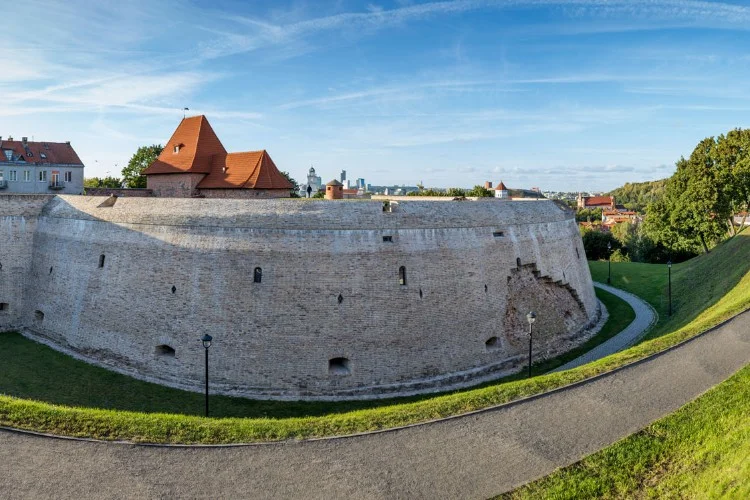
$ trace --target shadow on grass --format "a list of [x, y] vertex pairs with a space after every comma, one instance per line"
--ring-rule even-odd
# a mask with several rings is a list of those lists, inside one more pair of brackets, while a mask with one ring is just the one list
[[[204, 410], [204, 394], [184, 391], [142, 381], [76, 360], [41, 344], [29, 340], [16, 333], [1, 333], [0, 338], [0, 393], [22, 398], [69, 406], [124, 410], [152, 413], [170, 413], [190, 415], [202, 415]], [[316, 402], [255, 400], [222, 396], [211, 396], [211, 417], [262, 417], [279, 418], [319, 416], [426, 400], [446, 393], [436, 393], [417, 396], [364, 401]], [[545, 373], [577, 357], [620, 332], [633, 320], [634, 312], [628, 304], [611, 294], [597, 289], [597, 295], [610, 312], [610, 318], [599, 333], [583, 345], [557, 358], [542, 361], [532, 366], [533, 376]], [[485, 387], [526, 378], [525, 368], [522, 372], [470, 388]]]

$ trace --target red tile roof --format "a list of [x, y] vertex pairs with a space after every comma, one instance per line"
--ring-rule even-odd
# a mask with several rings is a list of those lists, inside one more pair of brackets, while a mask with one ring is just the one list
[[[182, 120], [156, 161], [144, 171], [144, 175], [155, 174], [184, 173], [210, 173], [212, 168], [212, 156], [217, 155], [226, 155], [227, 152], [216, 135], [205, 116], [188, 117]], [[175, 153], [175, 147], [179, 147], [179, 152]]]
[[594, 196], [590, 197], [583, 197], [585, 207], [586, 206], [610, 206], [614, 205], [614, 198], [609, 196]]
[[282, 175], [266, 151], [232, 153], [214, 156], [212, 162], [210, 173], [198, 184], [197, 188], [235, 188], [258, 189], [290, 189], [294, 186]]
[[53, 164], [76, 165], [84, 165], [72, 147], [69, 143], [35, 142], [10, 141], [6, 140], [0, 140], [0, 158], [0, 162], [5, 162], [6, 158], [4, 150], [12, 150], [14, 159], [21, 156], [26, 163], [37, 164]]
[[497, 191], [508, 190], [508, 189], [504, 184], [502, 181], [500, 181], [495, 189]]
[[[290, 189], [294, 186], [280, 172], [265, 150], [247, 152], [227, 153], [205, 116], [201, 115], [183, 119], [156, 161], [144, 171], [144, 175], [159, 174], [202, 173], [207, 175], [198, 184], [197, 188], [230, 189], [244, 188], [249, 189]], [[180, 149], [175, 153], [175, 146]]]

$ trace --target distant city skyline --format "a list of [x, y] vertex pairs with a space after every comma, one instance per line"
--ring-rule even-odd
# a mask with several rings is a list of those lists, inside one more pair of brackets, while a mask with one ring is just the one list
[[229, 151], [267, 149], [278, 166], [303, 184], [312, 164], [326, 183], [342, 171], [375, 185], [424, 185], [428, 187], [466, 187], [501, 180], [514, 189], [537, 186], [544, 191], [607, 191], [625, 183], [668, 178], [680, 156], [687, 156], [701, 139], [749, 125], [750, 7], [726, 2], [661, 0], [476, 0], [359, 2], [134, 0], [128, 2], [32, 0], [5, 5], [0, 49], [5, 56], [0, 75], [0, 136], [58, 142], [71, 141], [91, 176], [117, 175], [139, 146], [166, 142], [183, 115], [205, 114]]

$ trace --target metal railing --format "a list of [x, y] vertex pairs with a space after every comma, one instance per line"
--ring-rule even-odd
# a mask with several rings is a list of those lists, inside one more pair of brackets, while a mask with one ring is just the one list
[[5, 180], [0, 180], [0, 189], [4, 189], [8, 187], [7, 181]]
[[61, 190], [65, 188], [65, 184], [63, 181], [57, 180], [51, 180], [49, 184], [49, 189], [54, 190]]

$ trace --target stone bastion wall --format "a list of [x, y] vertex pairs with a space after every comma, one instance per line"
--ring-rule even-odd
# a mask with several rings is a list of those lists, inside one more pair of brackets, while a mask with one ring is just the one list
[[526, 362], [528, 345], [526, 312], [535, 310], [534, 357], [551, 357], [581, 342], [600, 313], [574, 217], [552, 202], [454, 201], [400, 201], [384, 211], [382, 201], [230, 200], [3, 195], [0, 204], [0, 330], [21, 329], [26, 335], [90, 362], [141, 378], [196, 391], [203, 385], [204, 350], [198, 338], [207, 333], [215, 338], [210, 350], [211, 391], [225, 394], [284, 399], [330, 399], [380, 397], [450, 388], [517, 370]]

